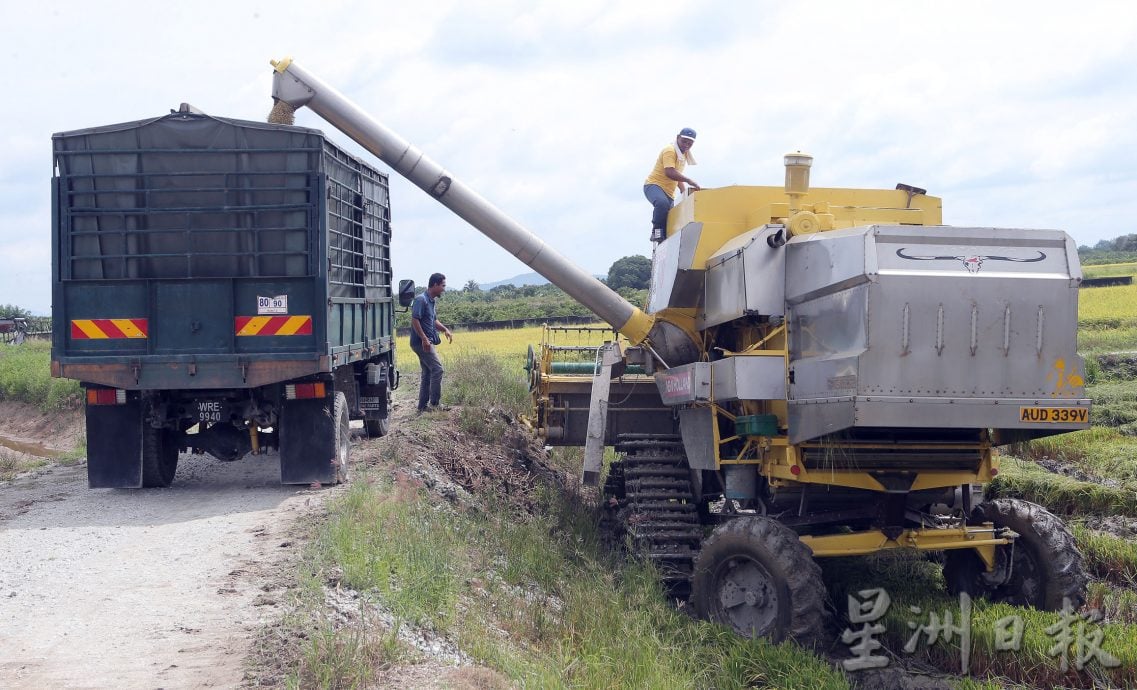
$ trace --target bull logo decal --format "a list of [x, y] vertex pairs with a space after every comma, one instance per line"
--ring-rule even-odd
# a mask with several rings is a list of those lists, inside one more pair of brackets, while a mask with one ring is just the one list
[[910, 255], [905, 253], [907, 248], [900, 248], [895, 252], [898, 257], [908, 260], [928, 261], [937, 260], [954, 260], [961, 261], [965, 269], [970, 273], [977, 273], [986, 261], [1002, 261], [1024, 263], [1038, 262], [1046, 259], [1046, 254], [1037, 250], [1037, 257], [1018, 257], [987, 255], [939, 255], [935, 256], [921, 255]]

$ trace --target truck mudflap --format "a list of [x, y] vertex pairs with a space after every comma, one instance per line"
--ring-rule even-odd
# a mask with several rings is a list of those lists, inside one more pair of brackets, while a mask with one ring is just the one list
[[118, 405], [90, 405], [86, 406], [87, 464], [89, 488], [141, 488], [143, 481], [141, 433], [143, 409], [141, 400], [135, 398]]
[[333, 397], [318, 399], [284, 401], [280, 416], [279, 443], [281, 484], [335, 483], [337, 479], [336, 456], [336, 422]]

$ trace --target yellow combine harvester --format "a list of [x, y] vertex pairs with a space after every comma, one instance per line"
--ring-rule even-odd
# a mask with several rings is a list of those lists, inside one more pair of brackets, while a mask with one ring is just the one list
[[549, 444], [585, 447], [584, 482], [599, 482], [606, 445], [620, 452], [603, 485], [616, 521], [677, 591], [688, 591], [700, 613], [748, 635], [808, 642], [822, 633], [825, 595], [817, 557], [860, 555], [901, 548], [942, 552], [949, 589], [1043, 609], [1082, 604], [1086, 582], [1081, 558], [1063, 521], [1036, 505], [1016, 500], [983, 501], [982, 487], [999, 472], [994, 446], [1089, 427], [1090, 401], [1085, 398], [1082, 361], [1076, 352], [1077, 288], [1082, 277], [1073, 241], [1062, 231], [943, 226], [940, 200], [905, 184], [894, 190], [809, 189], [810, 156], [788, 153], [784, 187], [734, 187], [698, 191], [671, 210], [666, 239], [655, 250], [649, 305], [640, 310], [566, 259], [296, 63], [279, 62], [273, 91], [279, 107], [308, 106], [613, 326], [620, 336], [598, 347], [547, 342], [531, 354], [529, 371], [537, 427]]

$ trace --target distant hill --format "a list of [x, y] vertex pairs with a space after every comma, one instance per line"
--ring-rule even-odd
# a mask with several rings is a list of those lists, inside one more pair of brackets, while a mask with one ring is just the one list
[[[517, 287], [521, 287], [533, 285], [544, 285], [550, 283], [547, 279], [535, 272], [532, 272], [490, 283], [478, 284], [483, 291], [487, 291], [495, 287], [503, 285], [513, 285]], [[603, 279], [607, 277], [604, 275], [595, 274], [596, 278]]]
[[543, 285], [549, 282], [547, 279], [535, 272], [532, 272], [493, 282], [480, 284], [478, 285], [484, 292], [498, 286], [511, 284], [518, 287], [533, 285]]

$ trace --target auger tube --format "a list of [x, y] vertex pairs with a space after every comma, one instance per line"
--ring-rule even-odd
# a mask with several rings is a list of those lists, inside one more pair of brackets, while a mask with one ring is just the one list
[[633, 343], [640, 344], [647, 341], [655, 320], [559, 253], [403, 139], [367, 114], [335, 89], [286, 58], [272, 63], [274, 67], [273, 98], [296, 108], [306, 106], [382, 160], [395, 171], [426, 192], [485, 235], [610, 324]]

